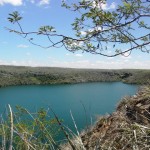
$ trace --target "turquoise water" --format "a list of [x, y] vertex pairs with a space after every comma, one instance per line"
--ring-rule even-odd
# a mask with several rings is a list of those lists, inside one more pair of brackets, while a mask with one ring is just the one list
[[82, 83], [78, 84], [60, 85], [39, 85], [17, 86], [13, 86], [4, 88], [0, 88], [0, 111], [2, 112], [7, 104], [10, 104], [14, 109], [14, 106], [19, 105], [24, 107], [28, 109], [32, 112], [35, 112], [39, 108], [43, 107], [47, 108], [50, 105], [58, 116], [63, 119], [65, 124], [71, 128], [73, 128], [73, 122], [70, 115], [70, 110], [71, 110], [79, 130], [84, 128], [88, 122], [89, 125], [92, 122], [94, 122], [97, 115], [103, 115], [107, 113], [110, 113], [115, 110], [115, 108], [119, 100], [124, 96], [128, 95], [132, 95], [136, 93], [138, 86], [134, 85], [125, 84], [120, 82], [101, 82], [103, 83], [97, 82], [99, 83]]

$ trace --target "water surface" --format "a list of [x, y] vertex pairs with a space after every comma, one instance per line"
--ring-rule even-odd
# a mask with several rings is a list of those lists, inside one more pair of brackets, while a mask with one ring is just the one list
[[35, 112], [38, 108], [42, 107], [46, 107], [46, 108], [50, 105], [58, 116], [64, 120], [65, 124], [72, 128], [73, 124], [70, 114], [70, 110], [71, 110], [75, 120], [79, 129], [83, 129], [87, 123], [89, 124], [95, 121], [95, 115], [103, 115], [107, 113], [110, 113], [115, 110], [116, 105], [121, 98], [127, 95], [132, 95], [136, 93], [138, 86], [134, 85], [125, 84], [120, 82], [101, 82], [103, 83], [97, 82], [99, 83], [82, 83], [78, 84], [60, 85], [39, 85], [17, 86], [13, 86], [4, 88], [0, 88], [0, 111], [2, 112], [7, 104], [10, 104], [14, 109], [14, 106], [19, 105], [24, 107], [28, 109], [32, 112]]

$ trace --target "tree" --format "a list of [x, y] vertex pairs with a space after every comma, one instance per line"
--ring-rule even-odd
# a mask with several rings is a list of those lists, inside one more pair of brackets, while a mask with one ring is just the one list
[[[62, 2], [62, 6], [69, 10], [79, 14], [79, 17], [74, 19], [74, 21], [71, 25], [76, 34], [72, 37], [64, 35], [57, 33], [53, 26], [44, 26], [40, 27], [38, 31], [32, 32], [25, 32], [21, 26], [20, 21], [22, 18], [18, 12], [14, 12], [10, 14], [8, 19], [12, 24], [16, 23], [19, 28], [18, 30], [12, 29], [7, 29], [10, 31], [18, 34], [25, 38], [31, 43], [38, 46], [45, 48], [55, 47], [59, 48], [64, 46], [67, 50], [73, 52], [77, 51], [88, 52], [92, 54], [97, 54], [109, 57], [113, 57], [118, 55], [122, 55], [127, 56], [126, 54], [130, 55], [133, 50], [140, 50], [143, 52], [149, 52], [150, 42], [150, 22], [148, 21], [150, 18], [150, 0], [123, 0], [113, 9], [104, 9], [104, 5], [105, 7], [107, 2], [106, 0], [78, 0], [78, 2], [72, 4], [63, 0]], [[43, 35], [47, 37], [49, 41], [49, 46], [45, 46], [35, 43], [34, 39], [32, 35]], [[107, 52], [109, 46], [113, 52], [110, 56]], [[127, 47], [124, 50], [124, 44]]]

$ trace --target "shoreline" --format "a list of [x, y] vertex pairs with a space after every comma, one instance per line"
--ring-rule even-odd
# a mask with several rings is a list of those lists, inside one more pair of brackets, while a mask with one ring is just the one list
[[58, 68], [42, 68], [38, 67], [36, 68], [16, 66], [0, 66], [0, 87], [14, 86], [17, 85], [45, 85], [66, 84], [76, 84], [81, 83], [102, 82], [122, 82], [128, 84], [138, 84], [140, 85], [150, 83], [150, 70], [126, 70], [128, 69], [122, 70], [114, 70], [86, 69], [78, 69]]

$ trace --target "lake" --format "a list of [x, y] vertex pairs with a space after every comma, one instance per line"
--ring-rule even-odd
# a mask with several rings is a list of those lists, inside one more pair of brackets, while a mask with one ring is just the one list
[[93, 83], [81, 83], [77, 84], [55, 85], [37, 85], [17, 86], [13, 86], [2, 88], [0, 88], [0, 112], [4, 111], [6, 104], [10, 104], [14, 110], [14, 106], [18, 105], [22, 106], [26, 108], [32, 112], [35, 112], [39, 108], [43, 107], [48, 108], [49, 104], [60, 118], [64, 120], [65, 125], [69, 126], [72, 130], [73, 126], [73, 122], [71, 118], [70, 111], [71, 110], [79, 130], [85, 128], [86, 124], [92, 124], [95, 120], [97, 115], [103, 115], [107, 113], [114, 111], [117, 104], [121, 98], [127, 95], [134, 95], [138, 89], [138, 85], [132, 85], [126, 84], [119, 82], [97, 82]]

